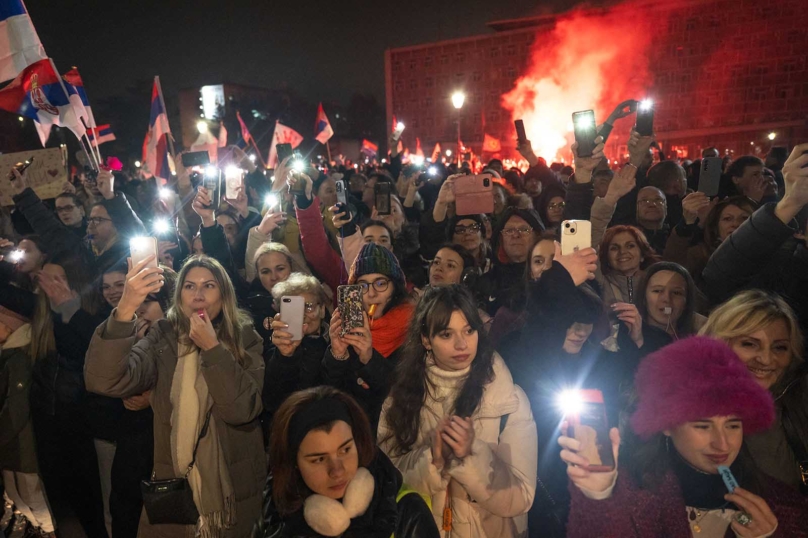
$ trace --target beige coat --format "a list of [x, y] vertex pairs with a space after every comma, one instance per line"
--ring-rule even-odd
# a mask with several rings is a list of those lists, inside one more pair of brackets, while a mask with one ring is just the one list
[[[267, 473], [261, 429], [258, 418], [262, 410], [261, 392], [264, 378], [263, 343], [261, 337], [250, 327], [246, 327], [242, 334], [246, 356], [245, 365], [239, 365], [231, 353], [221, 345], [200, 353], [202, 371], [213, 402], [211, 420], [215, 421], [236, 498], [236, 526], [225, 533], [226, 538], [248, 537], [255, 522], [262, 516], [262, 495]], [[135, 322], [117, 322], [112, 314], [95, 332], [86, 356], [85, 367], [85, 382], [88, 391], [120, 399], [152, 389], [151, 404], [154, 414], [154, 475], [156, 479], [174, 478], [174, 473], [170, 448], [171, 414], [170, 390], [177, 361], [178, 338], [171, 324], [165, 320], [159, 321], [142, 340], [136, 342]], [[193, 526], [168, 525], [150, 526], [142, 516], [138, 536], [146, 538], [185, 537], [192, 533]]]
[[[432, 464], [431, 444], [438, 421], [450, 414], [456, 396], [468, 371], [452, 372], [440, 370], [433, 364], [428, 367], [428, 374], [437, 387], [433, 398], [428, 396], [421, 414], [421, 424], [416, 443], [408, 454], [394, 457], [394, 440], [383, 441], [380, 445], [403, 474], [404, 482], [414, 489], [431, 496], [432, 509], [437, 525], [441, 528], [447, 486], [452, 478], [451, 490], [453, 519], [452, 538], [527, 537], [527, 513], [533, 502], [537, 473], [537, 431], [526, 395], [513, 381], [509, 370], [499, 355], [494, 354], [494, 379], [485, 389], [481, 404], [473, 416], [475, 436], [471, 454], [461, 462], [455, 461], [441, 469]], [[382, 410], [378, 436], [382, 442], [389, 432], [386, 422], [386, 412], [391, 402], [389, 397]]]

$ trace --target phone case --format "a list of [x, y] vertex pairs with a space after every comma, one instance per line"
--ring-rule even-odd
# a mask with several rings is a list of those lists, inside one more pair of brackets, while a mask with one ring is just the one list
[[341, 333], [342, 337], [351, 330], [358, 327], [362, 327], [364, 323], [362, 296], [362, 288], [358, 285], [343, 285], [338, 287], [338, 306], [343, 323]]
[[653, 136], [654, 111], [652, 107], [646, 110], [638, 110], [637, 112], [635, 129], [640, 136]]
[[494, 208], [493, 187], [492, 175], [486, 174], [481, 174], [479, 175], [469, 175], [456, 178], [454, 184], [454, 189], [456, 204], [456, 215], [468, 215], [486, 213], [493, 213]]
[[302, 340], [303, 336], [303, 329], [305, 309], [305, 299], [301, 296], [282, 296], [281, 300], [280, 313], [281, 320], [289, 326], [285, 331], [291, 333], [293, 341]]
[[517, 139], [519, 142], [523, 142], [527, 140], [527, 138], [523, 120], [514, 120], [515, 129], [517, 134]]
[[575, 139], [578, 145], [577, 152], [579, 157], [588, 157], [592, 156], [595, 146], [595, 139], [597, 135], [594, 113], [591, 109], [586, 111], [574, 112], [572, 115], [574, 134]]
[[227, 199], [235, 199], [238, 195], [238, 191], [242, 186], [242, 181], [243, 173], [239, 168], [237, 171], [226, 172], [225, 187], [225, 191]]
[[208, 151], [204, 150], [205, 151], [191, 152], [182, 154], [182, 163], [184, 167], [203, 166], [210, 163], [210, 157]]
[[382, 183], [377, 182], [374, 188], [375, 200], [375, 207], [379, 215], [391, 215], [391, 199], [392, 185], [383, 181]]
[[206, 174], [203, 176], [202, 185], [207, 190], [211, 200], [211, 207], [215, 209], [219, 208], [221, 201], [221, 172], [219, 171], [215, 176], [211, 177]]
[[703, 193], [710, 197], [717, 196], [719, 192], [723, 163], [721, 157], [709, 157], [702, 159], [699, 172], [698, 191]]
[[591, 247], [591, 225], [590, 221], [584, 220], [568, 220], [562, 222], [561, 231], [561, 243], [562, 255], [566, 255], [573, 254], [575, 251]]
[[154, 237], [137, 237], [130, 239], [130, 258], [131, 256], [133, 266], [139, 263], [147, 257], [151, 255], [155, 255], [155, 259], [148, 263], [146, 267], [156, 268], [158, 266], [157, 257], [158, 252], [157, 241]]
[[336, 194], [338, 202], [347, 206], [347, 197], [346, 193], [345, 184], [343, 180], [337, 180], [335, 183]]
[[615, 465], [606, 412], [602, 392], [598, 390], [580, 390], [580, 394], [582, 402], [580, 411], [570, 417], [570, 425], [572, 429], [572, 436], [581, 443], [581, 448], [578, 453], [589, 460], [590, 464], [586, 468], [591, 472], [609, 472], [613, 470]]

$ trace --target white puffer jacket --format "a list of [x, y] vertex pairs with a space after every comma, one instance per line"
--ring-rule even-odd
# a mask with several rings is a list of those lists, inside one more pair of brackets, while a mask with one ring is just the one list
[[431, 441], [439, 421], [450, 414], [457, 394], [469, 370], [453, 372], [440, 369], [433, 363], [427, 365], [427, 374], [435, 386], [435, 395], [428, 396], [421, 413], [420, 431], [413, 449], [403, 456], [395, 456], [395, 440], [387, 439], [389, 432], [385, 418], [391, 399], [387, 399], [382, 410], [378, 434], [380, 445], [403, 474], [404, 482], [414, 489], [431, 496], [433, 514], [440, 530], [442, 523], [447, 485], [451, 482], [453, 522], [452, 538], [480, 538], [489, 537], [506, 538], [527, 536], [527, 513], [534, 499], [537, 467], [537, 431], [526, 395], [513, 381], [509, 370], [499, 355], [494, 353], [494, 380], [485, 388], [481, 404], [473, 416], [475, 436], [471, 454], [461, 462], [455, 460], [443, 469], [432, 464]]

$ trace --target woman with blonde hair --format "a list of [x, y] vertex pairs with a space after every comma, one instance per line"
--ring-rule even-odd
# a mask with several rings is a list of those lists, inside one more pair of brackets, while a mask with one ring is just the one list
[[747, 438], [747, 443], [757, 465], [766, 473], [808, 494], [808, 369], [803, 356], [803, 339], [794, 310], [778, 295], [759, 290], [746, 290], [714, 309], [699, 333], [726, 341], [745, 364], [760, 386], [770, 391], [775, 401], [776, 415], [774, 425], [767, 430]]
[[262, 341], [253, 329], [248, 314], [238, 308], [234, 288], [222, 265], [212, 258], [198, 256], [190, 258], [181, 269], [173, 301], [165, 320], [158, 321], [142, 340], [136, 341], [137, 309], [148, 295], [157, 292], [163, 285], [163, 269], [146, 267], [155, 257], [150, 256], [130, 269], [122, 298], [110, 317], [96, 329], [86, 358], [85, 379], [88, 390], [120, 399], [152, 389], [151, 404], [154, 414], [154, 464], [152, 480], [186, 478], [194, 507], [181, 519], [175, 509], [169, 517], [156, 517], [163, 505], [144, 494], [145, 513], [141, 515], [139, 537], [183, 537], [194, 531], [204, 537], [224, 538], [249, 536], [253, 524], [260, 517], [266, 464], [259, 421], [264, 364], [261, 355]]

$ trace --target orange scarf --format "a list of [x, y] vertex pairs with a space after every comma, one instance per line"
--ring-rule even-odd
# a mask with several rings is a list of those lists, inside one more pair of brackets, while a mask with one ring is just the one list
[[414, 312], [414, 306], [409, 303], [404, 303], [387, 312], [380, 318], [373, 320], [371, 329], [373, 348], [386, 358], [388, 357], [404, 343], [412, 316]]

